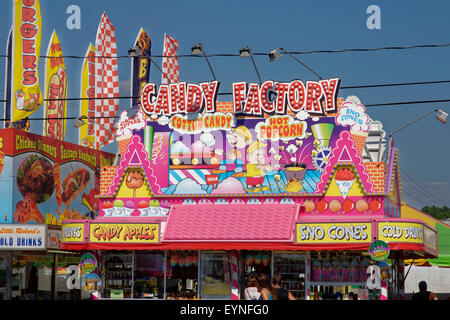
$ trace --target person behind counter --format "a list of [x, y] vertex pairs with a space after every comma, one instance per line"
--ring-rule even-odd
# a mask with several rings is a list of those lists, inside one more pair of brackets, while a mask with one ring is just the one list
[[414, 294], [412, 298], [412, 300], [420, 301], [421, 300], [438, 300], [438, 299], [433, 292], [429, 291], [427, 291], [427, 283], [424, 281], [420, 281], [419, 284], [419, 292]]
[[247, 286], [244, 291], [244, 294], [245, 300], [257, 300], [260, 298], [261, 294], [258, 289], [257, 284], [257, 277], [254, 275], [250, 275], [248, 278]]
[[296, 299], [292, 294], [292, 293], [285, 289], [280, 287], [282, 278], [280, 274], [276, 273], [275, 272], [272, 278], [273, 288], [275, 289], [276, 293], [276, 299], [279, 300], [296, 300]]
[[278, 297], [276, 297], [276, 293], [273, 287], [270, 282], [267, 278], [265, 274], [261, 273], [259, 273], [257, 277], [257, 288], [261, 295], [259, 299], [260, 300], [274, 300]]

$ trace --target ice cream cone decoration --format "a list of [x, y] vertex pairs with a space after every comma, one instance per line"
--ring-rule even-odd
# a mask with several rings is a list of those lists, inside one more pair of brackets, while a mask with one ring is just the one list
[[130, 143], [132, 135], [130, 134], [125, 134], [127, 135], [119, 136], [115, 139], [118, 143], [119, 148], [122, 158], [127, 149], [129, 143]]
[[354, 178], [353, 172], [349, 169], [345, 168], [341, 168], [336, 172], [335, 179], [336, 183], [343, 198], [345, 199], [349, 192], [353, 184], [355, 179]]
[[358, 150], [358, 155], [361, 156], [362, 156], [366, 139], [367, 139], [368, 133], [368, 131], [366, 132], [355, 130], [350, 130], [351, 137], [354, 141], [355, 142], [355, 146]]

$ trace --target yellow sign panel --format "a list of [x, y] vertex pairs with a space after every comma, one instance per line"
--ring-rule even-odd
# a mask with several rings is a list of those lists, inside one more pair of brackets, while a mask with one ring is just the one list
[[378, 239], [387, 242], [396, 242], [419, 243], [423, 243], [423, 233], [424, 235], [423, 225], [419, 223], [399, 222], [378, 222]]
[[39, 83], [39, 69], [38, 71], [40, 53], [42, 22], [38, 0], [14, 0], [13, 5], [13, 21], [14, 25], [13, 34], [12, 88], [11, 97], [12, 99], [11, 110], [12, 122], [21, 120], [35, 112], [43, 102], [43, 98]]
[[[81, 73], [80, 94], [81, 99], [80, 102], [80, 115], [83, 115], [87, 117], [94, 117], [96, 116], [95, 97], [95, 47], [91, 44], [90, 44], [85, 54], [85, 58], [83, 62]], [[95, 148], [95, 127], [93, 121], [87, 121], [87, 124], [80, 127], [79, 130], [79, 144], [86, 147]]]
[[45, 72], [45, 91], [47, 100], [44, 104], [44, 118], [48, 119], [44, 121], [44, 134], [45, 136], [60, 140], [64, 140], [65, 132], [65, 120], [67, 104], [67, 95], [68, 81], [60, 42], [55, 31], [53, 31], [48, 47], [46, 56], [47, 56]]
[[350, 223], [298, 223], [296, 226], [296, 235], [297, 243], [301, 243], [305, 244], [312, 243], [316, 244], [321, 243], [371, 243], [372, 233], [371, 222], [352, 222]]
[[124, 223], [120, 224], [110, 223], [90, 223], [90, 230], [89, 241], [92, 243], [159, 243], [159, 224], [155, 223]]
[[83, 223], [64, 223], [62, 226], [62, 233], [61, 242], [84, 242], [84, 228], [85, 224]]

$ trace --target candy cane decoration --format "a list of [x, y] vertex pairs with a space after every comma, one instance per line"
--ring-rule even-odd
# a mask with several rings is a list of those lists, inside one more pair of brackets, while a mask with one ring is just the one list
[[381, 281], [381, 289], [380, 300], [388, 300], [388, 296], [387, 281]]
[[231, 292], [232, 300], [240, 300], [239, 288], [238, 277], [238, 255], [236, 250], [233, 250], [231, 253], [232, 276], [232, 287]]

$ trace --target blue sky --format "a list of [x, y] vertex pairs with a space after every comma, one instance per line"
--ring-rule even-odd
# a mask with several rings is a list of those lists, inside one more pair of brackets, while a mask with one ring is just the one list
[[[448, 43], [450, 2], [446, 0], [427, 2], [420, 0], [372, 1], [358, 0], [275, 1], [201, 0], [182, 1], [120, 0], [40, 0], [43, 25], [41, 56], [44, 54], [53, 29], [57, 32], [65, 55], [84, 55], [89, 43], [94, 43], [101, 14], [105, 11], [115, 28], [119, 55], [127, 55], [141, 26], [149, 33], [152, 41], [152, 55], [162, 55], [164, 32], [179, 40], [179, 54], [190, 54], [192, 45], [201, 42], [208, 54], [221, 53], [238, 53], [240, 48], [248, 46], [255, 52], [267, 53], [278, 47], [293, 51], [363, 48]], [[450, 80], [450, 47], [401, 50], [298, 55], [301, 60], [324, 78], [341, 77], [341, 86], [444, 80]], [[430, 116], [395, 134], [395, 143], [399, 148], [405, 201], [418, 208], [433, 204], [450, 206], [450, 170], [448, 165], [450, 156], [450, 124], [444, 125]], [[363, 89], [341, 90], [339, 96], [357, 95], [364, 104], [371, 104], [404, 101], [450, 99], [449, 83], [444, 84]], [[440, 108], [450, 113], [449, 103], [435, 104], [415, 104], [399, 106], [368, 107], [367, 112], [372, 119], [380, 120], [388, 134], [405, 124], [436, 108]], [[211, 57], [210, 62], [221, 85], [221, 92], [231, 92], [231, 83], [239, 81], [256, 82], [258, 78], [249, 59], [236, 57]], [[266, 56], [254, 56], [262, 80], [289, 81], [293, 79], [315, 80], [315, 75], [286, 55], [271, 63]], [[180, 58], [181, 80], [189, 82], [211, 81], [212, 77], [204, 58]], [[12, 22], [12, 0], [3, 0], [0, 15], [0, 54], [4, 54], [7, 38]], [[82, 60], [65, 58], [69, 82], [68, 97], [79, 97], [79, 78]], [[119, 61], [120, 96], [129, 96], [130, 60], [122, 57]], [[381, 10], [381, 30], [368, 30], [366, 9], [371, 5], [378, 5]], [[78, 5], [81, 11], [81, 29], [69, 30], [65, 24], [70, 15], [65, 11], [69, 5]], [[78, 134], [69, 119], [66, 140], [76, 143]], [[79, 116], [79, 102], [68, 102], [68, 117]], [[159, 84], [162, 75], [152, 66], [150, 80]], [[34, 120], [31, 131], [42, 133], [42, 126]], [[130, 102], [121, 99], [120, 108], [127, 108]], [[115, 153], [116, 143], [103, 149]], [[220, 96], [220, 101], [231, 101], [231, 96]], [[0, 61], [0, 74], [4, 75], [4, 61]], [[42, 117], [42, 109], [31, 116]], [[2, 77], [0, 84], [2, 96], [4, 81]], [[40, 72], [43, 80], [43, 63]], [[154, 58], [160, 64], [162, 59]], [[439, 203], [430, 199], [437, 198]]]

